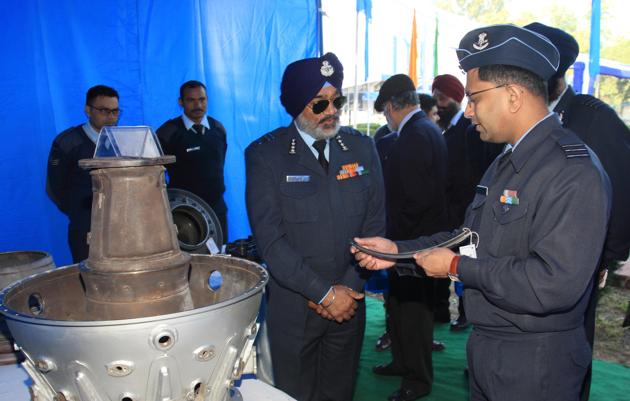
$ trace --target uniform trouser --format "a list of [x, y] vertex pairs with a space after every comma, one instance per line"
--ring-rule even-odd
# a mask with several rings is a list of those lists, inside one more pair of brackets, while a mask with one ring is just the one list
[[[594, 284], [585, 315], [584, 327], [587, 340], [592, 350], [593, 349], [595, 332], [596, 316], [596, 310], [598, 299], [599, 288], [598, 287], [599, 272], [598, 270], [595, 276]], [[592, 361], [590, 363], [581, 388], [580, 401], [589, 401], [590, 393], [592, 374]]]
[[446, 322], [450, 321], [450, 313], [449, 308], [450, 304], [449, 300], [450, 296], [450, 290], [451, 280], [447, 278], [443, 279], [435, 279], [435, 308], [434, 306], [435, 314], [435, 320], [441, 322]]
[[432, 350], [434, 320], [433, 311], [428, 301], [429, 294], [421, 294], [427, 288], [424, 279], [409, 277], [390, 276], [390, 291], [388, 300], [389, 330], [391, 342], [392, 366], [395, 370], [405, 371], [401, 384], [401, 388], [410, 389], [420, 393], [427, 393], [431, 391], [433, 381]]
[[68, 229], [68, 242], [70, 249], [72, 257], [73, 263], [78, 263], [88, 258], [89, 252], [89, 247], [87, 241], [87, 237], [88, 229], [78, 229], [70, 227]]
[[302, 339], [287, 338], [286, 330], [275, 330], [269, 324], [269, 331], [274, 382], [277, 387], [299, 401], [348, 401], [352, 400], [357, 374], [359, 359], [365, 327], [365, 303], [361, 301], [354, 317], [350, 320], [341, 324], [322, 318], [313, 311], [308, 311]]
[[470, 336], [467, 346], [470, 394], [470, 401], [533, 401], [575, 401], [579, 399], [580, 387], [592, 355], [582, 326], [565, 332], [542, 333], [499, 333], [475, 327]]
[[227, 212], [222, 212], [224, 213], [215, 213], [219, 221], [221, 227], [223, 238], [223, 243], [226, 244], [228, 243], [228, 229], [227, 216]]

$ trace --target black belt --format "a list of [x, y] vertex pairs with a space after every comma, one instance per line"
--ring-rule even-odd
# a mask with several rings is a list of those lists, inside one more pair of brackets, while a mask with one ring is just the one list
[[422, 249], [399, 253], [385, 253], [366, 248], [358, 244], [353, 240], [349, 241], [351, 245], [360, 251], [369, 255], [382, 259], [413, 259], [413, 256], [418, 253], [442, 247], [446, 248], [450, 248], [460, 244], [473, 236], [473, 232], [468, 228], [463, 228], [461, 233], [448, 240], [436, 245]]

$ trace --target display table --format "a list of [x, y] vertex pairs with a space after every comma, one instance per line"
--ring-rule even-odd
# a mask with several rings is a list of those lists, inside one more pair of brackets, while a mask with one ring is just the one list
[[[16, 365], [8, 365], [6, 366], [0, 366], [0, 401], [30, 401], [30, 397], [28, 387], [32, 381], [24, 369]], [[281, 391], [259, 380], [253, 379], [247, 379], [242, 381], [238, 388], [243, 398], [243, 401], [296, 401]]]

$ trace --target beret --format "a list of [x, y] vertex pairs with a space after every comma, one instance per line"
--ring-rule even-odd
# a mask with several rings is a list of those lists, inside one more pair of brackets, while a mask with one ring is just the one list
[[557, 49], [547, 38], [540, 34], [511, 24], [495, 25], [475, 29], [467, 33], [462, 39], [456, 52], [461, 68], [465, 71], [488, 65], [508, 65], [522, 68], [535, 74], [546, 81], [557, 72], [559, 65], [559, 54]]
[[436, 89], [454, 100], [458, 103], [461, 103], [464, 97], [465, 91], [463, 84], [455, 76], [448, 74], [443, 74], [435, 77], [432, 85], [432, 90]]
[[318, 93], [326, 82], [341, 91], [343, 80], [343, 67], [335, 54], [327, 52], [324, 56], [315, 58], [309, 58], [296, 61], [288, 65], [285, 70], [282, 78], [280, 99], [282, 104], [290, 115], [295, 118], [303, 111], [306, 106]]
[[416, 89], [414, 83], [408, 75], [402, 74], [396, 74], [387, 79], [380, 88], [377, 98], [374, 104], [374, 109], [378, 112], [382, 112], [384, 104], [392, 97], [407, 91], [415, 91]]
[[579, 46], [575, 38], [566, 32], [557, 28], [552, 27], [536, 22], [524, 26], [524, 28], [543, 35], [550, 40], [553, 45], [558, 49], [560, 57], [560, 61], [558, 70], [555, 76], [563, 77], [567, 70], [575, 61], [579, 53]]

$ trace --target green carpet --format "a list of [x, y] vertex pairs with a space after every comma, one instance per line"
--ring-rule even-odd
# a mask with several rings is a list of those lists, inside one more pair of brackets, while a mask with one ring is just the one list
[[[468, 399], [468, 385], [463, 373], [466, 364], [465, 347], [470, 329], [463, 332], [449, 332], [449, 324], [436, 324], [434, 336], [435, 340], [444, 342], [447, 348], [443, 351], [433, 353], [434, 381], [432, 393], [421, 400], [429, 401], [464, 401]], [[376, 340], [384, 331], [384, 312], [383, 303], [378, 299], [366, 297], [367, 323], [360, 363], [357, 387], [354, 396], [354, 401], [385, 401], [389, 395], [399, 387], [400, 378], [375, 376], [371, 371], [373, 365], [390, 362], [391, 356], [389, 352], [377, 352], [374, 347]], [[630, 401], [630, 369], [620, 365], [597, 360], [594, 361], [593, 382], [590, 401]]]

